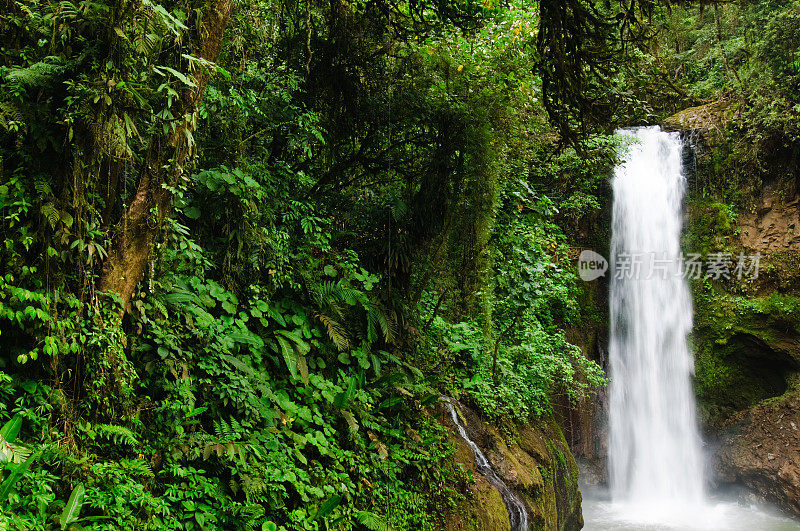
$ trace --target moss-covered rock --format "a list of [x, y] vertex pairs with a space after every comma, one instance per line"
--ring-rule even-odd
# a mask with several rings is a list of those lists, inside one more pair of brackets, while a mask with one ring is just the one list
[[662, 127], [668, 131], [697, 131], [704, 135], [712, 137], [721, 134], [729, 120], [733, 106], [731, 101], [724, 99], [702, 105], [685, 109], [665, 119], [662, 123]]
[[742, 483], [769, 499], [800, 514], [800, 312], [800, 240], [794, 233], [800, 210], [797, 194], [775, 182], [761, 189], [751, 203], [725, 203], [695, 194], [690, 204], [685, 244], [688, 252], [727, 253], [734, 259], [740, 252], [749, 255], [760, 252], [759, 276], [713, 280], [701, 279], [694, 282], [695, 324], [692, 339], [695, 354], [696, 389], [707, 435], [716, 451], [714, 465], [721, 481]]
[[510, 521], [508, 512], [500, 493], [478, 472], [471, 448], [456, 433], [452, 433], [452, 441], [456, 449], [453, 460], [462, 467], [473, 481], [464, 486], [466, 495], [464, 501], [444, 520], [447, 531], [468, 531], [493, 530], [504, 531], [510, 529]]
[[765, 399], [782, 395], [787, 389], [787, 378], [800, 367], [800, 299], [789, 295], [774, 294], [764, 297], [750, 297], [735, 295], [707, 286], [704, 291], [696, 293], [695, 327], [692, 339], [694, 345], [696, 373], [696, 389], [704, 419], [711, 428], [723, 425], [729, 417]]
[[[487, 425], [471, 409], [461, 406], [465, 426], [471, 439], [480, 446], [496, 471], [509, 488], [521, 496], [527, 507], [532, 530], [573, 531], [583, 527], [577, 465], [559, 425], [551, 416], [529, 425], [511, 426], [502, 432], [495, 427]], [[447, 518], [447, 529], [503, 530], [510, 529], [507, 510], [498, 492], [477, 471], [472, 451], [453, 429], [453, 437], [457, 443], [455, 461], [472, 475], [474, 482], [467, 486], [465, 501]], [[442, 421], [452, 428], [449, 417], [442, 413]]]

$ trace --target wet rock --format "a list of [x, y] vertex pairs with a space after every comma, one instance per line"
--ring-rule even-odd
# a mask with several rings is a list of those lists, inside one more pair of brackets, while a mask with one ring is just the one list
[[800, 514], [800, 438], [797, 431], [791, 427], [800, 424], [800, 382], [795, 381], [789, 391], [780, 397], [765, 401], [744, 411], [722, 437], [722, 443], [716, 455], [715, 466], [723, 481], [740, 482], [772, 501], [776, 502], [789, 511]]
[[[503, 433], [496, 427], [487, 424], [472, 410], [462, 405], [460, 409], [468, 436], [480, 446], [495, 470], [509, 487], [522, 497], [528, 510], [532, 530], [574, 531], [582, 528], [581, 496], [577, 481], [578, 469], [558, 423], [553, 418], [544, 418], [531, 425], [506, 427], [511, 433]], [[477, 472], [472, 451], [464, 441], [453, 431], [454, 443], [458, 444], [455, 460], [471, 473], [475, 481], [470, 487], [466, 503], [457, 509], [448, 521], [447, 530], [473, 529], [482, 531], [509, 530], [508, 514], [498, 492]], [[453, 430], [449, 417], [442, 412], [441, 421]]]
[[664, 130], [671, 131], [696, 131], [708, 136], [716, 134], [721, 134], [722, 129], [728, 121], [731, 113], [732, 107], [731, 101], [724, 99], [702, 105], [685, 109], [665, 119], [661, 125]]
[[740, 236], [742, 244], [745, 248], [757, 251], [765, 255], [776, 252], [800, 251], [800, 196], [787, 192], [783, 183], [779, 182], [775, 182], [766, 184], [752, 207], [739, 215], [737, 224], [740, 230]]

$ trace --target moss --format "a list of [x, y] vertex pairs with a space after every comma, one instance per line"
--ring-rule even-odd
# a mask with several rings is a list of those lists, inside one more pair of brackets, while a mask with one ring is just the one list
[[472, 450], [462, 439], [450, 431], [449, 437], [455, 448], [454, 459], [455, 463], [463, 468], [472, 480], [467, 482], [468, 495], [463, 498], [458, 505], [444, 520], [444, 527], [449, 531], [471, 531], [494, 530], [501, 531], [510, 529], [510, 522], [507, 509], [498, 491], [488, 483], [486, 479], [477, 471]]
[[477, 503], [480, 509], [474, 522], [476, 531], [487, 530], [499, 530], [510, 529], [510, 522], [507, 508], [498, 491], [492, 488], [477, 492]]
[[[507, 424], [502, 431], [495, 426], [487, 425], [470, 409], [462, 406], [460, 410], [471, 438], [480, 444], [495, 470], [509, 487], [523, 498], [528, 509], [532, 529], [568, 531], [577, 530], [582, 526], [581, 495], [578, 485], [578, 469], [560, 425], [553, 416], [540, 417], [529, 424]], [[452, 530], [478, 529], [485, 530], [508, 529], [508, 516], [506, 508], [497, 492], [476, 469], [473, 451], [460, 437], [451, 432], [455, 450], [454, 458], [475, 480], [463, 484], [467, 494], [456, 509], [443, 520], [445, 529]], [[493, 491], [496, 498], [488, 492]]]
[[776, 289], [783, 290], [800, 290], [800, 279], [797, 278], [800, 273], [800, 251], [794, 250], [786, 250], [770, 254], [763, 259], [765, 266], [763, 270], [765, 277], [773, 279]]
[[690, 198], [689, 219], [684, 237], [684, 247], [694, 253], [699, 253], [705, 256], [712, 252], [723, 251], [729, 247], [737, 231], [735, 223], [737, 215], [732, 205], [711, 200], [703, 197], [694, 196]]
[[696, 390], [705, 419], [711, 425], [720, 424], [736, 413], [769, 398], [782, 395], [787, 389], [786, 379], [800, 366], [800, 299], [790, 295], [774, 293], [761, 297], [747, 297], [730, 294], [719, 288], [705, 283], [697, 283], [696, 288], [695, 328], [692, 339], [694, 344], [696, 375]]
[[778, 361], [763, 360], [746, 353], [745, 347], [738, 345], [736, 340], [733, 344], [718, 348], [711, 348], [707, 345], [696, 353], [696, 392], [706, 420], [713, 424], [765, 399], [780, 395], [786, 390], [786, 365]]
[[695, 333], [702, 340], [711, 341], [715, 344], [726, 345], [732, 337], [743, 334], [752, 336], [773, 349], [789, 349], [784, 353], [800, 361], [800, 351], [794, 352], [792, 345], [785, 340], [800, 336], [800, 298], [791, 295], [772, 293], [764, 297], [746, 297], [727, 293], [708, 284], [697, 284], [695, 288]]
[[565, 530], [580, 529], [583, 523], [581, 509], [582, 498], [578, 485], [579, 474], [576, 462], [569, 449], [565, 436], [558, 422], [552, 417], [540, 418], [540, 426], [535, 430], [528, 429], [523, 435], [521, 443], [527, 452], [538, 457], [540, 475], [542, 479], [543, 487], [530, 501], [536, 505], [538, 512], [536, 516], [537, 528]]

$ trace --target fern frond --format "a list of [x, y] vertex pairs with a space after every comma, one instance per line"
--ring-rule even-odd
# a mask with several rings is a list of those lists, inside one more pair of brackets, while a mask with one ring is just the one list
[[235, 429], [228, 423], [222, 419], [213, 421], [215, 435], [220, 442], [227, 442], [234, 441], [236, 437]]
[[340, 351], [344, 351], [348, 349], [350, 345], [346, 332], [340, 324], [339, 322], [323, 314], [317, 314], [316, 316], [325, 326], [329, 337]]
[[382, 517], [369, 511], [358, 511], [356, 514], [356, 518], [359, 523], [371, 531], [393, 531], [393, 527]]
[[78, 18], [78, 6], [74, 3], [68, 0], [63, 0], [59, 3], [59, 7], [58, 16], [63, 20], [73, 20]]
[[35, 182], [34, 187], [40, 197], [49, 196], [53, 194], [51, 186], [47, 182], [39, 180]]
[[344, 292], [342, 287], [337, 283], [329, 281], [313, 285], [310, 290], [314, 299], [321, 311], [329, 313], [335, 313], [339, 318], [343, 316], [342, 310], [338, 303], [344, 301]]
[[61, 214], [52, 202], [48, 202], [41, 206], [40, 210], [40, 214], [47, 220], [51, 227], [51, 229], [55, 229], [56, 225], [57, 225], [61, 218]]
[[65, 71], [66, 67], [63, 63], [63, 59], [55, 56], [50, 56], [39, 62], [33, 64], [25, 68], [14, 68], [7, 74], [6, 78], [8, 81], [18, 83], [30, 87], [42, 87], [54, 82], [56, 77], [60, 75]]
[[8, 131], [11, 122], [24, 122], [24, 114], [17, 106], [10, 102], [0, 102], [0, 126], [4, 129]]
[[134, 433], [130, 430], [122, 426], [107, 424], [97, 424], [94, 427], [98, 435], [104, 436], [116, 444], [122, 444], [131, 447], [136, 447], [139, 443]]

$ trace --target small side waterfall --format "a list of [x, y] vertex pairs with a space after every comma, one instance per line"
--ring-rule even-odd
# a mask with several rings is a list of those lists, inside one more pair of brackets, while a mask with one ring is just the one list
[[623, 503], [657, 518], [659, 513], [687, 515], [703, 505], [705, 500], [701, 443], [696, 420], [696, 405], [692, 387], [693, 359], [685, 340], [692, 327], [692, 302], [688, 285], [682, 274], [680, 240], [683, 198], [686, 184], [681, 165], [682, 144], [678, 134], [662, 132], [658, 126], [619, 131], [638, 140], [630, 148], [625, 162], [616, 168], [612, 184], [614, 199], [611, 249], [610, 320], [609, 358], [612, 381], [610, 391], [610, 411], [609, 478], [612, 497], [615, 503]]
[[494, 470], [481, 450], [469, 437], [451, 401], [445, 399], [443, 401], [461, 437], [470, 447], [474, 451], [476, 465], [481, 473], [499, 492], [508, 510], [510, 521], [510, 526], [512, 531], [528, 531], [528, 514], [524, 504], [515, 493], [513, 493]]

